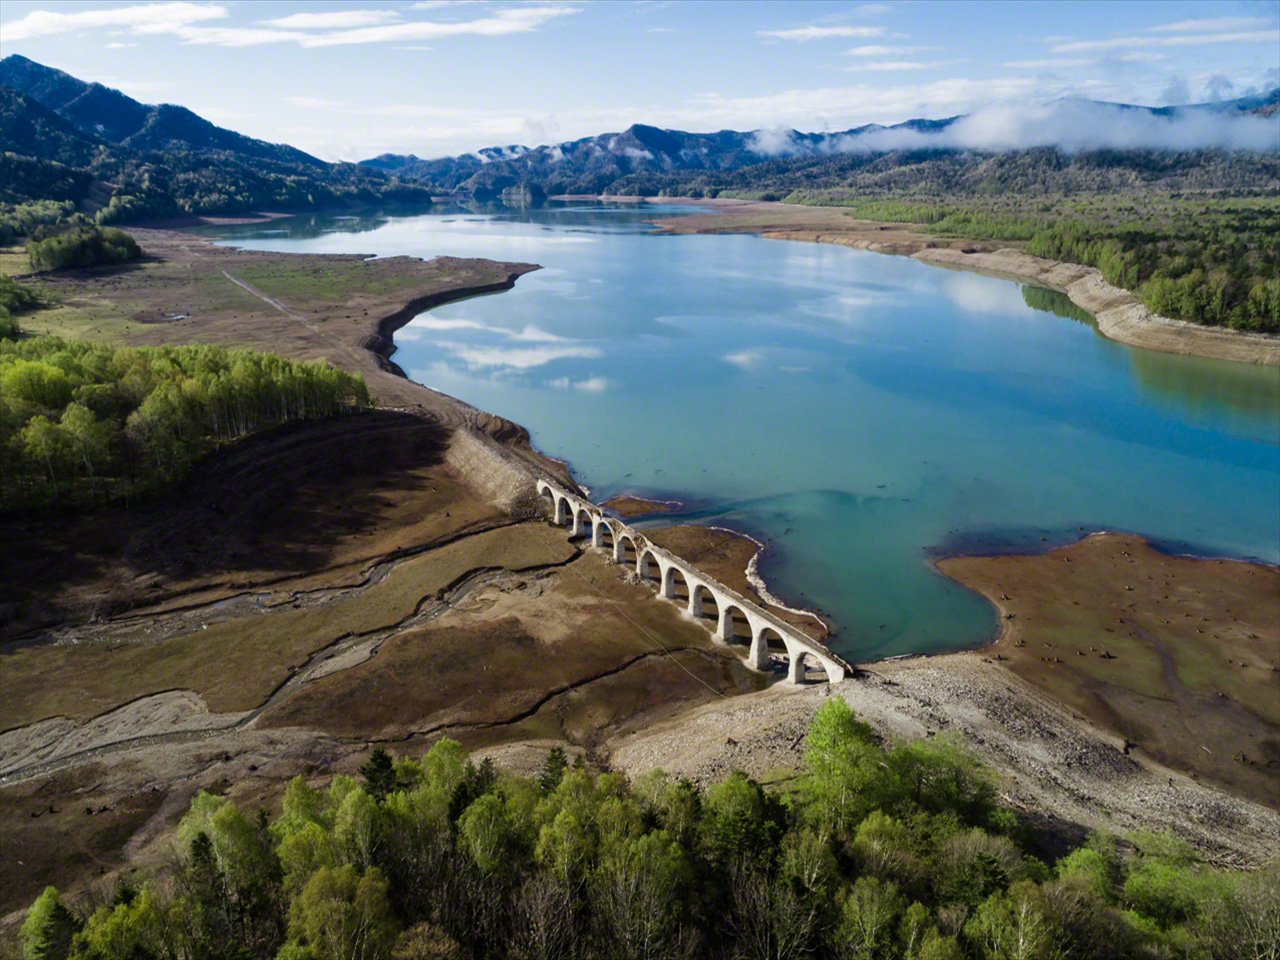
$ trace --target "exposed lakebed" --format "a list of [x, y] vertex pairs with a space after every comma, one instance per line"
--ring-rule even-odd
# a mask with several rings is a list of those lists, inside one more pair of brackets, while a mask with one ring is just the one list
[[1062, 295], [839, 246], [768, 241], [749, 236], [654, 236], [644, 221], [690, 208], [651, 206], [578, 205], [479, 213], [445, 207], [426, 215], [355, 218], [313, 216], [215, 229], [216, 236], [241, 247], [292, 252], [478, 256], [543, 264], [509, 292], [436, 307], [396, 333], [397, 361], [413, 379], [527, 426], [540, 450], [567, 460], [597, 501], [622, 492], [684, 502], [686, 510], [654, 521], [722, 524], [743, 530], [770, 544], [760, 569], [778, 595], [828, 613], [839, 629], [832, 648], [853, 660], [956, 649], [990, 640], [996, 616], [987, 602], [934, 572], [930, 559], [939, 552], [1032, 550], [1102, 528], [1139, 532], [1169, 549], [1280, 562], [1280, 373], [1275, 369], [1142, 351], [1107, 340]]

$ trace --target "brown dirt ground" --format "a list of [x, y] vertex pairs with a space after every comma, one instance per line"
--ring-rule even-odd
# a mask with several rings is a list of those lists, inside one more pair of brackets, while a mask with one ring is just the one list
[[1038, 556], [948, 558], [938, 564], [943, 573], [989, 598], [1001, 611], [1002, 632], [988, 652], [1009, 669], [1100, 726], [1132, 741], [1140, 750], [1173, 769], [1185, 770], [1258, 802], [1280, 809], [1280, 568], [1258, 564], [1168, 556], [1133, 535], [1102, 534]]
[[100, 787], [102, 765], [90, 764], [51, 778], [0, 790], [0, 822], [3, 826], [4, 843], [0, 844], [0, 890], [5, 891], [0, 910], [7, 911], [20, 904], [26, 905], [48, 884], [64, 887], [71, 882], [86, 882], [124, 865], [123, 849], [130, 838], [159, 808], [166, 794], [146, 787], [126, 794]]
[[[706, 628], [686, 618], [644, 586], [626, 582], [598, 551], [586, 551], [566, 565], [533, 577], [511, 577], [472, 593], [455, 605], [448, 617], [392, 637], [366, 662], [315, 681], [263, 718], [264, 725], [313, 727], [339, 736], [402, 740], [449, 735], [473, 745], [548, 735], [587, 747], [624, 720], [670, 702], [689, 704], [762, 684], [728, 648], [714, 644]], [[680, 651], [679, 664], [670, 657]]]

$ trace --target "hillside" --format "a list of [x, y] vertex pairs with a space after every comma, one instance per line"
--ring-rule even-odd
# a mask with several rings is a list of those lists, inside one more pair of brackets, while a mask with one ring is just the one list
[[0, 187], [0, 236], [26, 232], [32, 223], [78, 211], [107, 222], [205, 214], [231, 214], [263, 209], [282, 210], [393, 202], [429, 203], [429, 189], [386, 172], [344, 163], [327, 163], [288, 145], [268, 143], [217, 126], [180, 105], [146, 105], [101, 84], [89, 83], [17, 55], [0, 60]]
[[[979, 192], [997, 187], [1039, 192], [1124, 189], [1134, 180], [1166, 179], [1169, 189], [1275, 184], [1280, 127], [1268, 120], [1280, 102], [1280, 88], [1268, 94], [1215, 103], [1157, 108], [1066, 99], [1015, 116], [1016, 130], [1003, 140], [988, 131], [981, 115], [909, 120], [892, 126], [870, 124], [832, 133], [768, 130], [695, 133], [636, 124], [623, 131], [533, 148], [520, 145], [496, 146], [455, 157], [426, 160], [410, 155], [383, 154], [360, 164], [484, 200], [499, 196], [505, 188], [527, 184], [550, 195], [561, 193], [715, 196], [726, 190], [754, 190], [784, 195], [791, 190], [844, 187]], [[993, 165], [1017, 171], [1016, 180], [990, 175]], [[1221, 147], [1231, 148], [1231, 164], [1220, 163]], [[1229, 182], [1222, 182], [1223, 167], [1229, 167]], [[1083, 130], [1072, 142], [1068, 129]]]

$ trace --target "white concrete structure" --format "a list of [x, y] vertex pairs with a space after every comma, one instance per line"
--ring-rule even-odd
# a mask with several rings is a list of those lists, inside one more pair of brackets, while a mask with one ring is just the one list
[[676, 578], [682, 579], [688, 591], [687, 615], [711, 623], [704, 612], [707, 599], [713, 600], [716, 612], [713, 635], [726, 644], [735, 639], [735, 620], [745, 621], [751, 635], [747, 664], [760, 671], [769, 667], [770, 643], [783, 648], [790, 662], [788, 680], [794, 684], [806, 681], [806, 661], [812, 660], [824, 668], [829, 680], [845, 679], [854, 669], [813, 638], [655, 544], [617, 518], [607, 517], [600, 507], [543, 478], [537, 482], [537, 494], [549, 500], [550, 512], [558, 526], [571, 526], [572, 537], [585, 536], [590, 525], [592, 546], [606, 551], [615, 564], [634, 563], [636, 574], [655, 583], [660, 596], [676, 602]]

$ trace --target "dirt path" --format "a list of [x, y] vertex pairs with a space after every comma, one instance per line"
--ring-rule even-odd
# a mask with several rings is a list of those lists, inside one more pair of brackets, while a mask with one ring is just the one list
[[305, 318], [292, 310], [275, 298], [271, 297], [249, 284], [237, 278], [224, 269], [222, 273], [225, 277], [254, 296], [301, 323], [310, 330], [316, 333], [321, 333], [320, 329]]

